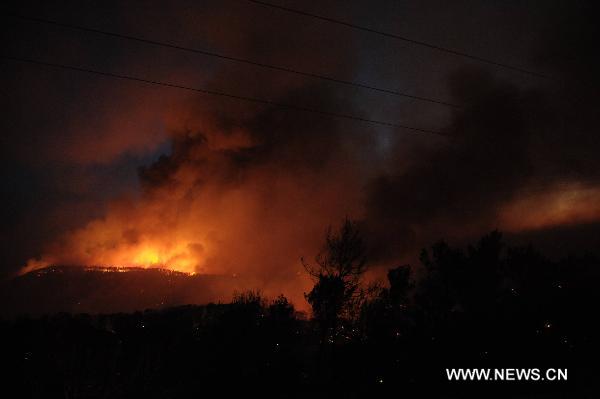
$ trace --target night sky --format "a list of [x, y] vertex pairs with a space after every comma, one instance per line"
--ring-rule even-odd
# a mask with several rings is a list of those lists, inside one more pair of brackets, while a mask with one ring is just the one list
[[2, 276], [51, 264], [158, 265], [189, 272], [245, 275], [265, 288], [286, 286], [292, 297], [307, 285], [298, 258], [315, 254], [326, 228], [347, 216], [359, 221], [369, 243], [370, 258], [376, 265], [387, 266], [413, 260], [420, 248], [443, 237], [457, 244], [497, 228], [520, 243], [530, 241], [563, 255], [571, 250], [595, 250], [600, 242], [600, 160], [598, 74], [596, 7], [582, 2], [452, 1], [330, 1], [308, 2], [276, 0], [278, 4], [391, 33], [544, 75], [537, 76], [243, 0], [158, 2], [18, 2], [13, 14], [154, 40], [382, 88], [459, 105], [452, 107], [128, 40], [7, 16], [3, 17], [4, 56], [31, 59], [266, 100], [408, 126], [442, 133], [436, 134], [317, 114], [17, 61], [2, 59], [3, 94], [2, 175]]

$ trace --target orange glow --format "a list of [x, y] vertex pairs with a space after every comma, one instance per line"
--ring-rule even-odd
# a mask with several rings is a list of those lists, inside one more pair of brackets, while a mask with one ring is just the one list
[[137, 264], [146, 265], [156, 265], [161, 263], [161, 259], [156, 250], [148, 249], [144, 249], [146, 250], [141, 250], [137, 256], [135, 256], [133, 262]]
[[[176, 240], [169, 238], [167, 234], [142, 240], [135, 243], [128, 243], [126, 239], [120, 242], [115, 239], [108, 247], [99, 236], [110, 232], [97, 230], [105, 226], [95, 226], [94, 230], [90, 231], [85, 230], [76, 232], [73, 236], [86, 241], [80, 241], [84, 248], [78, 248], [75, 241], [70, 243], [72, 254], [68, 256], [56, 257], [52, 255], [46, 255], [46, 260], [31, 261], [27, 266], [32, 269], [53, 264], [67, 263], [72, 264], [95, 265], [115, 267], [163, 268], [190, 274], [196, 272], [202, 265], [201, 251], [195, 250], [199, 245], [183, 238]], [[98, 243], [89, 240], [99, 239]], [[97, 244], [98, 248], [92, 249]]]
[[571, 183], [558, 186], [542, 192], [525, 193], [518, 199], [508, 204], [500, 210], [500, 224], [504, 230], [513, 231], [533, 230], [580, 223], [588, 223], [600, 220], [600, 188], [586, 186], [576, 183]]
[[[220, 159], [214, 159], [215, 167], [198, 168], [184, 163], [173, 174], [170, 184], [157, 186], [139, 198], [122, 198], [113, 202], [104, 216], [62, 236], [47, 245], [41, 257], [29, 260], [22, 273], [52, 265], [80, 265], [84, 266], [161, 268], [188, 273], [234, 276], [249, 289], [261, 289], [265, 295], [275, 296], [283, 293], [298, 304], [305, 303], [303, 293], [310, 288], [311, 282], [304, 272], [300, 260], [301, 256], [311, 257], [318, 251], [327, 225], [336, 223], [348, 214], [359, 215], [359, 209], [339, 206], [339, 192], [354, 193], [345, 198], [350, 204], [359, 204], [361, 193], [350, 173], [346, 179], [333, 176], [335, 171], [331, 171], [331, 184], [322, 185], [312, 172], [303, 173], [283, 171], [277, 168], [256, 168], [245, 172], [246, 180], [227, 185], [212, 176], [219, 173], [223, 167]], [[201, 152], [201, 147], [198, 151], [200, 157], [214, 156]], [[196, 184], [200, 179], [203, 183], [200, 189]]]
[[[222, 134], [209, 125], [184, 131], [180, 146], [175, 139], [173, 161], [163, 171], [159, 163], [155, 178], [138, 198], [121, 198], [111, 203], [105, 215], [50, 242], [40, 257], [29, 260], [22, 273], [52, 265], [159, 268], [182, 272], [233, 276], [249, 289], [260, 288], [265, 294], [274, 296], [283, 293], [297, 304], [306, 304], [303, 293], [308, 291], [312, 283], [301, 266], [300, 256], [311, 257], [319, 251], [326, 226], [336, 224], [348, 215], [360, 220], [364, 212], [364, 180], [356, 178], [363, 167], [359, 162], [348, 163], [346, 157], [339, 160], [328, 160], [333, 166], [318, 168], [285, 168], [277, 163], [257, 163], [241, 170], [229, 153], [252, 146], [251, 136], [242, 130]], [[499, 209], [497, 220], [467, 220], [462, 234], [480, 234], [490, 227], [510, 231], [530, 230], [565, 224], [600, 220], [600, 189], [571, 184], [537, 193], [523, 193]], [[438, 230], [444, 235], [453, 227], [441, 222]], [[202, 140], [195, 140], [194, 131], [204, 131]], [[344, 174], [336, 166], [342, 163], [346, 169]], [[428, 221], [434, 228], [438, 220]], [[479, 230], [466, 231], [473, 225]]]

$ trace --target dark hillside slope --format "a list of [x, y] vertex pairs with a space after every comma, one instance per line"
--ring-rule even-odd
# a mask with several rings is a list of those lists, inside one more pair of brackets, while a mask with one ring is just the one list
[[[192, 303], [198, 304], [230, 299], [231, 293], [235, 288], [235, 279], [229, 277], [213, 275], [193, 275], [162, 269], [83, 267], [78, 266], [54, 266], [34, 271], [2, 283], [0, 312], [5, 316], [24, 314], [36, 315], [61, 312], [78, 313], [95, 313], [128, 312], [150, 308], [154, 309]], [[226, 297], [220, 298], [225, 293], [229, 293]]]

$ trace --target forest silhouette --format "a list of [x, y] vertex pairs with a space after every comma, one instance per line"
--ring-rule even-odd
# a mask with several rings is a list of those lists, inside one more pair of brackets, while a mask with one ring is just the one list
[[[597, 314], [600, 261], [592, 255], [571, 256], [558, 260], [549, 260], [531, 246], [511, 247], [504, 243], [501, 232], [493, 231], [465, 249], [455, 248], [441, 241], [422, 251], [418, 268], [399, 266], [388, 271], [386, 284], [367, 284], [362, 277], [369, 266], [367, 248], [356, 223], [346, 219], [339, 229], [329, 229], [322, 250], [313, 261], [301, 260], [315, 284], [305, 296], [313, 311], [310, 316], [298, 311], [283, 295], [271, 300], [263, 297], [259, 291], [235, 293], [231, 303], [181, 306], [162, 310], [113, 314], [57, 314], [34, 318], [22, 317], [1, 321], [4, 362], [8, 367], [6, 390], [19, 392], [19, 397], [62, 398], [200, 397], [216, 391], [225, 396], [240, 391], [268, 397], [372, 397], [413, 393], [449, 397], [479, 396], [508, 397], [518, 392], [519, 397], [561, 397], [576, 393], [582, 397], [593, 393], [594, 363], [598, 359]], [[448, 382], [444, 369], [458, 367], [569, 368], [568, 382]]]

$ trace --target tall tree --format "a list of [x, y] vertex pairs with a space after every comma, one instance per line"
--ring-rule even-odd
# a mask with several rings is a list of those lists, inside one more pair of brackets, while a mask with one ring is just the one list
[[361, 297], [360, 280], [367, 267], [366, 248], [364, 241], [355, 222], [345, 219], [338, 231], [334, 231], [329, 227], [323, 248], [315, 258], [315, 263], [307, 263], [302, 258], [302, 264], [309, 275], [315, 279], [316, 283], [312, 290], [305, 296], [312, 308], [314, 318], [319, 324], [323, 333], [328, 339], [332, 339], [335, 335], [340, 324], [340, 319], [351, 316], [357, 300]]

